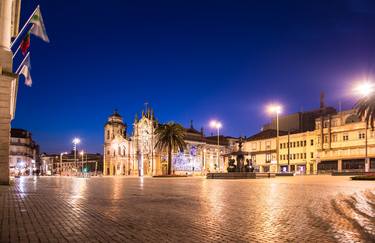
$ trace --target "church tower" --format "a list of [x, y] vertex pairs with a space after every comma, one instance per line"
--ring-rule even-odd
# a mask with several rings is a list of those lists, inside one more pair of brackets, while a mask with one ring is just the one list
[[104, 167], [103, 171], [104, 175], [115, 175], [116, 168], [115, 163], [116, 158], [120, 156], [124, 156], [124, 152], [117, 142], [117, 146], [114, 146], [117, 140], [122, 141], [126, 139], [127, 135], [126, 133], [127, 127], [122, 118], [120, 114], [115, 110], [113, 114], [109, 116], [108, 120], [104, 127]]

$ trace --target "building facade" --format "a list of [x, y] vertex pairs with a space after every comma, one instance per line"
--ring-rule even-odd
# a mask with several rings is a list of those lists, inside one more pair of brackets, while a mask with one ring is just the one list
[[10, 176], [19, 175], [30, 175], [36, 172], [39, 168], [40, 163], [39, 156], [39, 147], [33, 139], [31, 134], [28, 130], [14, 128], [11, 129], [10, 152], [9, 164], [10, 170]]
[[71, 151], [70, 153], [50, 154], [43, 153], [40, 157], [41, 159], [40, 173], [43, 175], [52, 175], [56, 174], [65, 176], [72, 175], [88, 173], [94, 175], [98, 175], [102, 174], [103, 168], [103, 156], [98, 153], [85, 153], [79, 152], [75, 157], [75, 152]]
[[335, 171], [375, 171], [375, 133], [373, 129], [367, 127], [365, 122], [360, 119], [356, 114], [355, 110], [349, 110], [340, 112], [335, 115], [325, 116], [321, 119], [316, 119], [317, 152], [318, 170], [320, 173]]
[[[277, 144], [276, 134], [276, 130], [271, 129], [265, 130], [246, 139], [243, 149], [251, 154], [246, 158], [251, 160], [257, 171], [262, 172], [293, 172], [299, 174], [310, 174], [340, 172], [362, 172], [375, 171], [375, 132], [370, 128], [366, 128], [366, 123], [357, 116], [355, 110], [347, 110], [340, 112], [335, 112], [321, 113], [321, 116], [315, 118], [315, 122], [314, 129], [310, 131], [279, 131], [279, 144]], [[279, 157], [277, 162], [277, 146], [279, 146]]]
[[[152, 109], [146, 109], [140, 118], [136, 117], [133, 124], [133, 130], [131, 135], [127, 134], [127, 126], [123, 121], [122, 117], [116, 112], [109, 116], [108, 120], [104, 127], [104, 175], [148, 176], [161, 175], [167, 174], [167, 155], [166, 151], [161, 151], [155, 147], [157, 140], [155, 130], [158, 124]], [[188, 147], [183, 151], [173, 151], [172, 157], [172, 169], [175, 174], [204, 174], [210, 171], [222, 171], [226, 170], [227, 162], [223, 155], [227, 153], [233, 149], [236, 139], [222, 136], [220, 136], [218, 141], [217, 136], [205, 137], [203, 131], [197, 131], [191, 122], [190, 128], [185, 128], [185, 141]]]

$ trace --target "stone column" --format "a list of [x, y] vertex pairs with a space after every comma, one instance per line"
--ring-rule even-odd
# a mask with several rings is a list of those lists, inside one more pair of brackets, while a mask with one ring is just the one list
[[340, 158], [338, 161], [338, 172], [342, 172], [342, 161]]
[[13, 113], [12, 101], [15, 94], [13, 91], [15, 87], [15, 82], [16, 76], [12, 72], [12, 53], [10, 49], [11, 33], [11, 24], [12, 0], [2, 0], [0, 3], [0, 184], [9, 184], [9, 154], [10, 132], [10, 124]]

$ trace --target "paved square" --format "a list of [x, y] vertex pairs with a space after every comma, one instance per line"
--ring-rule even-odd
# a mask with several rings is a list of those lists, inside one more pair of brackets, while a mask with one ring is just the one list
[[175, 179], [157, 178], [130, 178], [114, 177], [85, 179], [81, 178], [57, 177], [23, 178], [15, 179], [14, 185], [10, 187], [0, 186], [0, 217], [1, 221], [0, 242], [166, 242], [214, 242], [218, 241], [249, 242], [345, 242], [352, 241], [375, 242], [375, 183], [370, 181], [350, 181], [348, 177], [312, 176], [250, 180], [207, 180], [203, 178], [179, 178]]

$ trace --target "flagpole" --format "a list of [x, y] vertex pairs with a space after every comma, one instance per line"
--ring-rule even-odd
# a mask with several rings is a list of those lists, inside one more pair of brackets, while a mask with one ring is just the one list
[[19, 50], [21, 46], [21, 44], [16, 50], [14, 53], [12, 58], [14, 58]]
[[15, 73], [18, 74], [19, 74], [19, 72], [21, 69], [25, 61], [29, 56], [30, 52], [29, 51], [23, 60]]
[[29, 23], [36, 12], [38, 9], [39, 11], [40, 6], [38, 5], [34, 11], [26, 22], [21, 30], [17, 36], [13, 41], [11, 44], [11, 48], [13, 48], [14, 45], [18, 39], [21, 35], [22, 33], [25, 29]]

